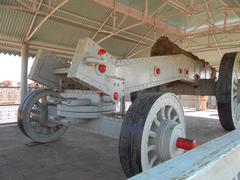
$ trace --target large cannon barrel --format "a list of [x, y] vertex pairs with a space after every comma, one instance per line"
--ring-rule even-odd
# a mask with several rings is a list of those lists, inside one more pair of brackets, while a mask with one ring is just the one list
[[[66, 85], [67, 86], [62, 88], [72, 88], [73, 86], [78, 89], [88, 89], [100, 91], [112, 97], [113, 102], [119, 101], [121, 96], [125, 94], [149, 88], [176, 81], [179, 81], [193, 83], [197, 79], [214, 79], [215, 74], [213, 68], [208, 64], [198, 59], [194, 55], [190, 55], [169, 42], [166, 47], [162, 45], [162, 41], [161, 39], [157, 41], [152, 50], [152, 55], [162, 55], [160, 56], [126, 59], [117, 59], [104, 49], [87, 37], [83, 39], [80, 39], [71, 63], [63, 60], [46, 51], [40, 51], [37, 56], [30, 74], [31, 79], [51, 88], [58, 88], [61, 86]], [[170, 53], [161, 54], [167, 48]], [[167, 40], [163, 38], [164, 42]]]

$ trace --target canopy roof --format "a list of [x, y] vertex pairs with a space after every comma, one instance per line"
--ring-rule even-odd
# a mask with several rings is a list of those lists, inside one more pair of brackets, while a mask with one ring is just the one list
[[31, 54], [34, 55], [39, 48], [43, 48], [48, 49], [60, 56], [71, 58], [75, 50], [76, 45], [80, 38], [85, 37], [89, 37], [97, 42], [112, 54], [120, 58], [125, 57], [149, 56], [150, 50], [156, 39], [163, 35], [168, 37], [182, 48], [191, 52], [208, 61], [214, 66], [218, 66], [222, 55], [227, 52], [240, 50], [240, 2], [237, 0], [1, 0], [0, 5], [0, 52], [15, 54], [19, 54], [23, 43], [29, 44]]

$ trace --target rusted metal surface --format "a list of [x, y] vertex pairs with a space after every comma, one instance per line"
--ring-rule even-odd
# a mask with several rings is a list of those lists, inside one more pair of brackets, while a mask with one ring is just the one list
[[[192, 59], [196, 61], [197, 61], [203, 65], [204, 68], [205, 64], [210, 64], [204, 60], [197, 57], [197, 56], [190, 52], [186, 51], [183, 49], [182, 49], [176, 44], [169, 40], [169, 38], [165, 36], [163, 36], [159, 38], [153, 46], [151, 50], [151, 56], [155, 56], [172, 55], [183, 54]], [[214, 79], [216, 78], [216, 69], [212, 67], [212, 73], [211, 78]]]
[[204, 62], [204, 60], [200, 60], [198, 57], [191, 53], [182, 49], [177, 45], [171, 41], [170, 41], [168, 37], [164, 36], [161, 36], [153, 46], [151, 50], [151, 56], [171, 55], [182, 54], [183, 54], [195, 60], [202, 61]]

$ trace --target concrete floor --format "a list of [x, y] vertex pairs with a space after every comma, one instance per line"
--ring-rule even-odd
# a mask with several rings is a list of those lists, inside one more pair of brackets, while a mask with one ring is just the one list
[[[0, 179], [3, 180], [86, 180], [94, 179], [99, 180], [103, 179], [116, 180], [125, 179], [125, 176], [122, 171], [119, 161], [118, 152], [118, 141], [110, 138], [104, 137], [79, 130], [79, 128], [75, 127], [71, 128], [63, 137], [60, 141], [48, 144], [37, 145], [32, 144], [27, 138], [23, 136], [16, 126], [0, 126]], [[203, 143], [227, 133], [221, 127], [218, 121], [216, 111], [209, 112], [209, 114], [204, 117], [197, 117], [191, 116], [191, 110], [185, 114], [187, 114], [186, 120], [187, 124], [187, 136], [191, 138], [195, 138], [199, 144]]]

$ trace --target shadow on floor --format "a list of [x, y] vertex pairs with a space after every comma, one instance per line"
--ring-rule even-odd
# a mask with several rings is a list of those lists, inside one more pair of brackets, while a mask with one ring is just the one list
[[[125, 175], [123, 173], [119, 162], [118, 151], [118, 141], [116, 140], [85, 132], [76, 127], [70, 128], [60, 141], [48, 144], [34, 145], [29, 144], [30, 140], [23, 136], [16, 126], [2, 126], [0, 129], [0, 179], [3, 180], [79, 180], [87, 180], [94, 179], [98, 180], [105, 179], [116, 180], [125, 179]], [[217, 119], [211, 119], [195, 117], [186, 117], [187, 127], [187, 136], [197, 140], [198, 144], [201, 144], [222, 135], [226, 133], [221, 127]]]

